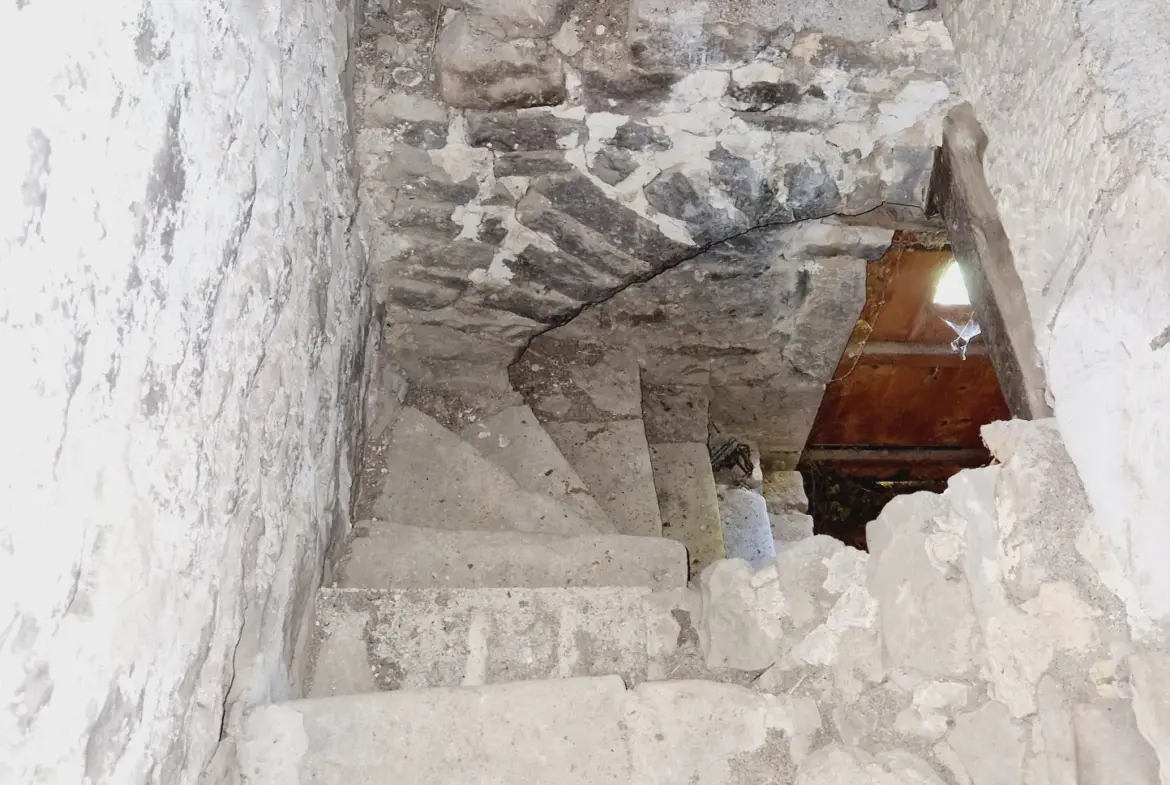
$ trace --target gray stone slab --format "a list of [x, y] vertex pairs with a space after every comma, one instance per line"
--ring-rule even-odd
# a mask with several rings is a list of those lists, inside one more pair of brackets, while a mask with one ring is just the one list
[[[412, 688], [470, 686], [519, 681], [619, 674], [630, 685], [647, 679], [647, 634], [643, 600], [649, 589], [626, 587], [575, 588], [378, 591], [355, 589], [325, 589], [318, 593], [314, 666], [310, 697]], [[360, 653], [362, 669], [356, 667], [355, 653]]]
[[796, 770], [791, 750], [795, 738], [807, 739], [822, 726], [814, 701], [763, 694], [740, 686], [704, 681], [645, 682], [628, 694], [626, 719], [633, 772], [631, 783], [662, 785], [757, 785], [794, 782]]
[[824, 384], [786, 382], [782, 388], [768, 388], [760, 386], [719, 386], [712, 390], [710, 413], [711, 420], [723, 433], [750, 435], [771, 467], [784, 462], [785, 467], [795, 467], [795, 462], [786, 461], [785, 456], [798, 455], [803, 451], [824, 394]]
[[640, 375], [637, 359], [630, 352], [599, 347], [570, 340], [557, 340], [542, 336], [534, 340], [517, 363], [510, 370], [511, 380], [537, 413], [544, 419], [589, 421], [640, 418], [642, 414]]
[[706, 388], [686, 385], [644, 385], [642, 391], [642, 413], [648, 440], [653, 444], [676, 443], [705, 443], [708, 437], [708, 400]]
[[557, 785], [754, 785], [769, 782], [791, 782], [794, 774], [792, 748], [806, 746], [822, 724], [814, 702], [806, 698], [768, 695], [737, 686], [700, 681], [646, 683], [629, 692], [618, 676], [597, 678], [520, 682], [481, 687], [414, 690], [303, 700], [255, 708], [244, 717], [237, 746], [244, 785], [450, 785], [454, 783]]
[[1078, 706], [1073, 713], [1078, 785], [1112, 785], [1119, 782], [1128, 785], [1155, 785], [1160, 782], [1158, 756], [1139, 729], [1131, 702], [1126, 700], [1107, 700], [1096, 703]]
[[400, 589], [441, 588], [531, 588], [577, 586], [642, 586], [658, 589], [685, 587], [687, 581], [686, 552], [680, 544], [660, 538], [597, 534], [570, 538], [550, 535], [511, 532], [448, 531], [377, 522], [358, 523], [341, 572], [340, 587], [355, 588]]
[[769, 466], [763, 473], [763, 494], [767, 502], [769, 513], [799, 512], [807, 513], [809, 504], [804, 485], [803, 475], [799, 471], [777, 470]]
[[623, 534], [657, 537], [661, 535], [661, 521], [649, 452], [642, 421], [637, 419], [602, 422], [546, 422], [545, 427], [564, 455], [590, 490], [594, 498]]
[[629, 756], [621, 728], [626, 706], [625, 686], [618, 676], [604, 678], [514, 683], [478, 688], [412, 690], [297, 701], [255, 708], [245, 717], [238, 747], [244, 785], [415, 785], [537, 783], [564, 785], [599, 785], [632, 783]]
[[727, 556], [721, 524], [716, 487], [705, 443], [650, 444], [650, 456], [659, 507], [662, 519], [662, 536], [681, 543], [687, 547], [691, 576], [697, 576], [711, 563]]
[[594, 526], [577, 512], [548, 496], [523, 489], [511, 475], [430, 417], [411, 407], [402, 407], [385, 455], [386, 477], [382, 492], [373, 505], [373, 517], [396, 523], [450, 529], [511, 530], [552, 533], [566, 535], [596, 533]]
[[719, 495], [719, 505], [723, 536], [728, 558], [743, 559], [757, 569], [775, 557], [776, 551], [772, 527], [763, 496], [753, 491], [741, 488], [722, 489]]
[[783, 512], [769, 515], [772, 537], [778, 550], [791, 544], [814, 536], [815, 532], [815, 521], [809, 514], [797, 512]]
[[560, 55], [546, 42], [538, 41], [522, 46], [513, 45], [477, 29], [464, 14], [458, 13], [445, 25], [435, 50], [440, 92], [445, 102], [454, 107], [474, 109], [515, 109], [559, 104], [566, 98], [565, 74]]
[[590, 494], [584, 483], [570, 465], [527, 405], [509, 407], [462, 430], [459, 435], [480, 452], [507, 470], [523, 489], [551, 497], [589, 521], [598, 532], [617, 533], [617, 529]]

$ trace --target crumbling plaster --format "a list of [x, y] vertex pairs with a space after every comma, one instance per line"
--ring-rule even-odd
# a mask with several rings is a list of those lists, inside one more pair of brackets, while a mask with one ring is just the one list
[[1170, 112], [1170, 6], [1153, 1], [1081, 0], [1059, 4], [1037, 0], [942, 0], [941, 6], [960, 62], [962, 88], [990, 140], [984, 165], [1024, 288], [1060, 429], [1105, 532], [1148, 612], [1161, 619], [1170, 618], [1170, 528], [1166, 524], [1170, 487], [1165, 480], [1170, 432], [1170, 356], [1166, 348], [1170, 322], [1170, 229], [1164, 215], [1170, 200]]
[[351, 3], [317, 0], [293, 3], [61, 0], [0, 5], [0, 61], [5, 118], [0, 125], [0, 352], [5, 364], [0, 380], [0, 620], [0, 781], [8, 783], [194, 783], [216, 755], [227, 706], [285, 698], [293, 690], [292, 658], [331, 540], [348, 525], [348, 500], [361, 424], [361, 371], [369, 321], [362, 251], [353, 228], [356, 198], [344, 84], [356, 21]]
[[789, 736], [797, 785], [912, 782], [934, 785], [1157, 785], [1160, 759], [1166, 760], [1165, 692], [1158, 671], [1166, 662], [1158, 639], [1126, 624], [1126, 587], [1115, 581], [1116, 569], [1053, 420], [1017, 421], [987, 425], [982, 434], [998, 463], [953, 476], [944, 494], [918, 493], [896, 497], [868, 527], [869, 554], [820, 535], [777, 544], [777, 556], [756, 570], [740, 559], [717, 562], [700, 575], [701, 602], [693, 619], [707, 668], [713, 673], [748, 673], [755, 689], [809, 705], [811, 722]]

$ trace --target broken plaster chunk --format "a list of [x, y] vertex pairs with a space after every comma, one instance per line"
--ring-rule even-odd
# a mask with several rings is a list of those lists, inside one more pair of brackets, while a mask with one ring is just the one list
[[809, 755], [802, 764], [795, 780], [795, 785], [886, 785], [942, 785], [942, 780], [929, 763], [906, 751], [900, 750], [887, 751], [875, 756], [858, 749], [852, 749], [836, 744], [832, 744]]
[[973, 785], [1022, 785], [1025, 748], [1023, 729], [1014, 722], [1008, 707], [997, 701], [989, 701], [977, 710], [959, 715], [944, 742], [952, 751]]
[[904, 735], [917, 737], [931, 741], [936, 741], [945, 735], [950, 726], [950, 718], [953, 712], [964, 707], [967, 703], [970, 690], [968, 685], [956, 682], [930, 681], [918, 685], [914, 691], [913, 705], [899, 713], [895, 725], [895, 730]]
[[1036, 597], [1023, 604], [1022, 609], [1039, 622], [1058, 650], [1073, 651], [1090, 649], [1097, 645], [1099, 637], [1096, 620], [1102, 613], [1088, 605], [1081, 597], [1073, 585], [1066, 582], [1043, 583]]
[[1078, 706], [1074, 711], [1074, 726], [1078, 785], [1112, 785], [1117, 782], [1129, 785], [1156, 785], [1160, 782], [1158, 755], [1140, 732], [1131, 702], [1124, 700], [1110, 700]]
[[815, 524], [813, 518], [807, 514], [796, 512], [775, 513], [769, 516], [777, 552], [792, 545], [793, 543], [810, 538], [814, 535]]
[[846, 590], [833, 607], [827, 619], [792, 650], [792, 658], [810, 665], [825, 666], [834, 664], [839, 657], [841, 637], [850, 629], [866, 630], [874, 627], [877, 621], [877, 604], [863, 585], [857, 584]]
[[451, 106], [473, 109], [516, 109], [561, 104], [566, 98], [565, 74], [561, 57], [547, 42], [534, 40], [505, 41], [472, 27], [465, 14], [458, 13], [446, 24], [436, 49], [440, 91], [445, 102]]
[[743, 670], [758, 670], [768, 667], [777, 661], [780, 641], [784, 638], [783, 618], [787, 615], [787, 604], [778, 582], [767, 583], [760, 586], [753, 586], [754, 572], [748, 562], [738, 559], [715, 562], [700, 575], [703, 613], [699, 627], [700, 642], [707, 665], [712, 668], [728, 667]]
[[868, 528], [871, 548], [868, 587], [879, 603], [882, 621], [882, 634], [891, 667], [937, 677], [961, 676], [972, 670], [979, 645], [979, 623], [966, 582], [951, 579], [937, 569], [930, 555], [927, 530], [935, 516], [945, 509], [936, 496], [915, 494], [894, 499]]

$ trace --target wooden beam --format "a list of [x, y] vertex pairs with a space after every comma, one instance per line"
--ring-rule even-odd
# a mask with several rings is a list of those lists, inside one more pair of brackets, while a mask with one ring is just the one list
[[945, 218], [952, 245], [986, 341], [990, 348], [989, 357], [997, 372], [1001, 388], [1010, 408], [1016, 416], [1026, 419], [1049, 417], [1053, 413], [1046, 400], [1046, 379], [1036, 346], [1031, 316], [1006, 232], [1000, 220], [996, 203], [985, 178], [983, 157], [988, 141], [969, 104], [964, 103], [951, 110], [944, 123], [943, 145], [932, 174], [928, 213], [941, 213]]
[[[863, 345], [862, 356], [934, 356], [962, 358], [963, 357], [948, 344], [889, 341], [873, 341]], [[975, 344], [967, 347], [966, 357], [987, 356], [987, 347], [982, 344]]]
[[814, 446], [805, 450], [801, 460], [810, 463], [903, 463], [907, 464], [936, 463], [975, 465], [986, 462], [989, 457], [989, 451], [984, 448], [931, 448], [927, 447], [887, 448], [841, 447]]

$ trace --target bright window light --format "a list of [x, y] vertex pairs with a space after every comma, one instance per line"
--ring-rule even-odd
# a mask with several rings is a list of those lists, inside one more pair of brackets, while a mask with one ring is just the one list
[[952, 260], [937, 283], [933, 302], [938, 305], [951, 306], [970, 306], [970, 300], [962, 274], [957, 262]]

